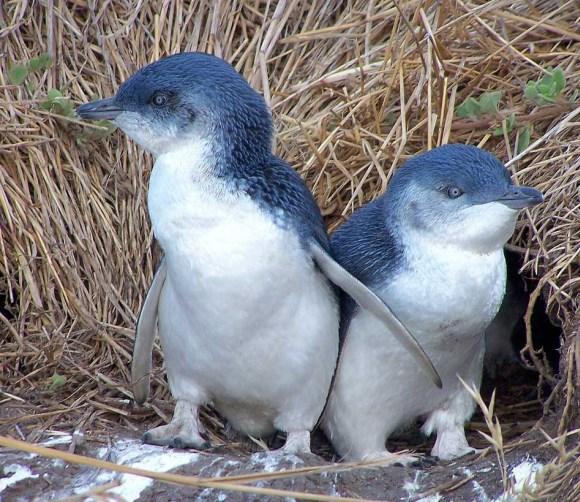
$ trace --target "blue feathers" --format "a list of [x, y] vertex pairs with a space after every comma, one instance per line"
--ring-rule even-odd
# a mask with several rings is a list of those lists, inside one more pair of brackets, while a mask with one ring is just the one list
[[470, 204], [491, 202], [507, 191], [511, 183], [509, 172], [500, 161], [488, 152], [474, 146], [459, 144], [451, 144], [442, 146], [415, 156], [410, 159], [395, 173], [385, 195], [390, 206], [400, 204], [401, 198], [405, 196], [407, 191], [415, 189], [429, 191], [440, 190], [445, 195], [444, 190], [450, 185], [454, 185], [460, 188], [466, 195], [462, 200], [468, 200]]

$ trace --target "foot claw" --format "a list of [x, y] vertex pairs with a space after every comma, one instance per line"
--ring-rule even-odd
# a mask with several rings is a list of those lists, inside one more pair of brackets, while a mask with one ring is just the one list
[[432, 467], [438, 463], [439, 459], [436, 457], [428, 455], [429, 456], [425, 456], [417, 457], [415, 461], [408, 465], [415, 468], [427, 468]]
[[181, 438], [177, 437], [171, 441], [171, 446], [174, 448], [180, 449], [184, 449], [186, 448], [185, 443]]
[[280, 449], [274, 451], [278, 451], [284, 454], [293, 455], [302, 455], [311, 453], [310, 444], [310, 431], [294, 431], [288, 433], [284, 446]]
[[463, 426], [458, 426], [458, 427], [448, 430], [437, 431], [437, 438], [435, 444], [431, 450], [431, 454], [445, 461], [456, 459], [469, 454], [477, 453], [478, 450], [469, 446], [465, 436], [465, 432]]

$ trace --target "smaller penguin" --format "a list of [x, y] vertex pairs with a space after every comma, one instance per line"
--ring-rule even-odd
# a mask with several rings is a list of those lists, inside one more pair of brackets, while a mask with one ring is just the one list
[[[465, 438], [464, 425], [473, 412], [476, 405], [457, 377], [479, 388], [485, 348], [485, 331], [498, 311], [505, 291], [506, 269], [503, 247], [514, 231], [518, 210], [543, 202], [543, 196], [538, 190], [513, 184], [506, 168], [492, 155], [478, 148], [464, 145], [446, 145], [414, 157], [397, 170], [384, 195], [358, 210], [331, 238], [331, 249], [338, 263], [375, 292], [390, 306], [395, 314], [414, 334], [433, 360], [443, 380], [443, 389], [435, 389], [423, 375], [415, 370], [407, 354], [403, 353], [376, 319], [345, 295], [342, 300], [341, 336], [345, 339], [334, 386], [323, 419], [323, 428], [339, 454], [350, 461], [389, 456], [385, 443], [392, 432], [424, 416], [423, 433], [438, 433], [431, 455], [447, 460], [473, 452]], [[402, 463], [412, 463], [416, 459], [409, 455]]]

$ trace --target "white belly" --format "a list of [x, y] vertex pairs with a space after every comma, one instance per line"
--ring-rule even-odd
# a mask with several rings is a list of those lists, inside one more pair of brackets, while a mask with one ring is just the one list
[[174, 397], [202, 403], [211, 401], [239, 430], [257, 434], [284, 427], [289, 415], [296, 415], [288, 421], [306, 429], [313, 426], [323, 406], [336, 359], [338, 332], [338, 315], [335, 297], [326, 280], [315, 268], [313, 262], [302, 247], [295, 232], [280, 227], [248, 197], [231, 195], [204, 184], [204, 179], [191, 180], [191, 174], [177, 181], [179, 174], [157, 163], [151, 181], [149, 205], [155, 233], [165, 252], [169, 273], [161, 296], [159, 316], [160, 332], [170, 386]]
[[[325, 429], [335, 437], [335, 445], [346, 454], [359, 448], [362, 453], [373, 445], [379, 444], [395, 430], [415, 419], [445, 405], [462, 388], [457, 376], [479, 385], [484, 349], [483, 333], [499, 308], [505, 287], [505, 264], [502, 251], [487, 255], [453, 255], [447, 250], [441, 254], [436, 252], [414, 262], [413, 273], [401, 274], [379, 291], [380, 295], [415, 336], [432, 360], [443, 381], [443, 389], [437, 389], [409, 355], [372, 314], [360, 309], [351, 321], [339, 368], [337, 379], [326, 417]], [[466, 418], [471, 414], [471, 403], [466, 402]], [[354, 440], [354, 429], [358, 434]]]

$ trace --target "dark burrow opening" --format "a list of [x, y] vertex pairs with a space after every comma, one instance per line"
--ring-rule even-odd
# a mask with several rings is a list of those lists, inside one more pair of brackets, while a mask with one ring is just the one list
[[[2, 274], [0, 274], [0, 315], [7, 321], [11, 323], [18, 318], [18, 299], [14, 289], [10, 290], [7, 278]], [[0, 321], [0, 327], [2, 324]]]

